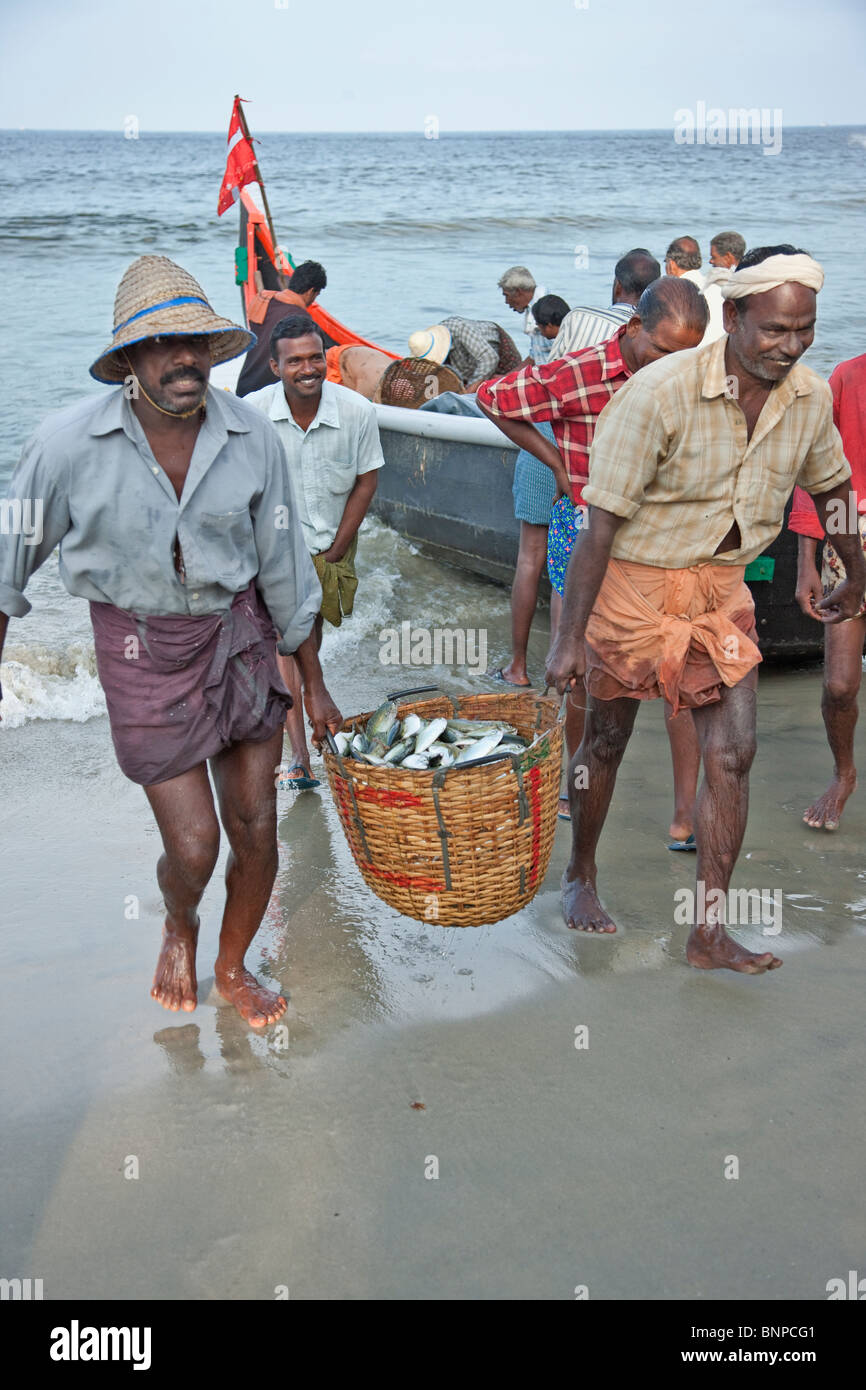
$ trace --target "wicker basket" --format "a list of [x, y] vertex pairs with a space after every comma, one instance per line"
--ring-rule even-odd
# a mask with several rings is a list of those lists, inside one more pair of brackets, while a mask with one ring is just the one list
[[[444, 695], [398, 706], [399, 718], [413, 712], [426, 719], [442, 716], [506, 721], [533, 744], [524, 753], [491, 761], [426, 771], [374, 766], [325, 750], [324, 763], [346, 837], [365, 882], [381, 899], [410, 917], [447, 926], [475, 926], [496, 922], [525, 906], [537, 893], [548, 867], [556, 824], [561, 770], [562, 736], [558, 700], [529, 693], [475, 695], [454, 700]], [[370, 713], [346, 720], [346, 730], [362, 728]]]

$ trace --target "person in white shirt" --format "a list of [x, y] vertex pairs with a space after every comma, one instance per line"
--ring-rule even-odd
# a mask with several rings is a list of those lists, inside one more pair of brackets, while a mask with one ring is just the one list
[[703, 282], [702, 291], [709, 307], [710, 319], [702, 345], [716, 340], [724, 334], [722, 285], [728, 281], [733, 271], [746, 252], [746, 240], [737, 232], [723, 232], [714, 237], [710, 244], [710, 265]]
[[524, 317], [523, 331], [529, 336], [529, 357], [535, 362], [548, 360], [546, 355], [549, 351], [545, 337], [540, 332], [533, 313], [532, 306], [547, 293], [545, 287], [537, 284], [531, 272], [524, 266], [515, 266], [508, 269], [499, 279], [498, 286], [501, 290], [506, 303], [514, 312], [523, 313]]
[[[384, 464], [374, 407], [356, 392], [327, 380], [324, 342], [314, 321], [300, 312], [281, 319], [271, 334], [271, 370], [280, 380], [245, 398], [271, 420], [283, 445], [302, 531], [322, 588], [322, 607], [315, 621], [316, 643], [320, 647], [324, 619], [337, 626], [351, 613], [358, 581], [354, 566], [358, 532], [376, 489], [378, 469]], [[285, 722], [291, 744], [293, 763], [279, 785], [303, 791], [319, 784], [311, 775], [303, 716], [301, 675], [294, 658], [278, 656], [281, 672], [294, 702]]]
[[702, 258], [698, 242], [690, 236], [683, 236], [671, 242], [665, 254], [665, 274], [692, 280], [700, 291], [703, 287], [704, 277], [700, 272]]
[[611, 306], [607, 308], [575, 307], [565, 317], [549, 354], [550, 361], [609, 339], [633, 316], [635, 306], [646, 288], [661, 275], [661, 266], [646, 248], [634, 248], [620, 258], [614, 269]]

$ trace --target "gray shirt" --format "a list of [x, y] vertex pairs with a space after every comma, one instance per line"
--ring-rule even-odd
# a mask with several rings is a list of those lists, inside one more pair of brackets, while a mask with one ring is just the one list
[[[284, 454], [274, 428], [261, 412], [226, 392], [209, 388], [204, 421], [197, 437], [181, 499], [155, 457], [122, 388], [88, 398], [48, 417], [27, 443], [0, 508], [0, 611], [20, 618], [32, 607], [22, 594], [31, 575], [60, 545], [59, 573], [70, 594], [144, 615], [204, 615], [228, 610], [234, 596], [254, 580], [282, 637], [279, 649], [291, 653], [308, 637], [321, 602], [321, 590], [302, 533]], [[180, 544], [186, 571], [183, 583], [174, 566], [175, 538]]]

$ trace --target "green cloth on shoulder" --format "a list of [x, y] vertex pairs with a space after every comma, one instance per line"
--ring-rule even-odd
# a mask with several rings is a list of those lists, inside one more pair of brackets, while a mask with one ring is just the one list
[[343, 617], [352, 613], [358, 580], [354, 565], [357, 546], [356, 534], [343, 558], [336, 562], [326, 562], [321, 554], [311, 556], [322, 588], [321, 614], [332, 626], [339, 627]]

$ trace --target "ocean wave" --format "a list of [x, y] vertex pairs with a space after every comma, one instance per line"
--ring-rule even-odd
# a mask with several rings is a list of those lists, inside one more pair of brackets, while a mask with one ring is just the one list
[[3, 692], [1, 733], [34, 720], [65, 720], [82, 723], [105, 714], [106, 706], [102, 688], [85, 655], [70, 671], [51, 669], [52, 665], [68, 667], [68, 663], [62, 660], [52, 663], [49, 658], [37, 656], [32, 660], [9, 659], [3, 663]]

